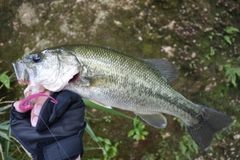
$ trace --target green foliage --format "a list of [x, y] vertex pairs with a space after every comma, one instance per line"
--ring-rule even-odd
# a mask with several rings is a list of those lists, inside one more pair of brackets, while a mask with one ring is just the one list
[[[197, 145], [193, 140], [189, 134], [186, 131], [185, 125], [183, 121], [176, 117], [174, 117], [173, 120], [178, 122], [181, 127], [181, 129], [184, 133], [184, 135], [178, 138], [177, 139], [179, 151], [178, 152], [174, 151], [173, 154], [176, 160], [187, 159], [192, 159], [191, 155], [195, 155], [198, 154], [199, 149]], [[169, 141], [166, 145], [166, 148], [169, 147]], [[167, 139], [163, 138], [163, 141], [161, 143], [165, 142]], [[169, 150], [171, 150], [170, 148]]]
[[116, 157], [118, 152], [117, 148], [119, 144], [119, 142], [117, 142], [113, 145], [111, 141], [109, 139], [100, 137], [97, 137], [98, 141], [98, 142], [103, 143], [103, 148], [102, 148], [104, 159], [105, 160], [107, 160], [112, 159]]
[[185, 129], [185, 124], [181, 119], [177, 117], [173, 117], [173, 120], [178, 122], [181, 127], [181, 129]]
[[[9, 159], [13, 159], [13, 158], [9, 156], [10, 145], [11, 139], [9, 120], [5, 121], [6, 120], [2, 120], [1, 122], [0, 120], [0, 151], [1, 159], [5, 160]], [[0, 89], [4, 86], [9, 89], [10, 87], [10, 81], [11, 77], [9, 77], [6, 73], [8, 72], [4, 72], [0, 74], [0, 82], [3, 84], [0, 84]], [[0, 108], [0, 116], [4, 116], [2, 115], [6, 113], [6, 112], [11, 106], [9, 105]], [[0, 98], [0, 103], [4, 103], [2, 101], [2, 98]]]
[[232, 45], [232, 44], [235, 40], [235, 38], [236, 34], [240, 31], [236, 28], [231, 26], [227, 27], [224, 29], [225, 34], [224, 32], [224, 34], [220, 33], [217, 33], [211, 32], [209, 36], [208, 36], [210, 40], [213, 40], [215, 36], [222, 37], [224, 38], [222, 39], [226, 40], [224, 41], [230, 45]]
[[8, 135], [9, 125], [9, 121], [4, 121], [0, 123], [0, 137], [4, 138], [4, 139], [9, 141], [10, 139]]
[[223, 37], [226, 42], [231, 45], [232, 45], [232, 42], [230, 36], [227, 35]]
[[198, 152], [198, 148], [197, 144], [193, 141], [189, 135], [184, 135], [182, 138], [182, 139], [179, 144], [179, 147], [181, 151], [182, 157], [187, 157], [189, 159], [193, 159], [189, 156], [193, 153], [197, 154]]
[[104, 116], [103, 118], [105, 121], [110, 123], [111, 122], [111, 118], [113, 117], [109, 116]]
[[0, 84], [0, 89], [4, 86], [9, 89], [10, 89], [10, 79], [12, 78], [7, 75], [7, 71], [0, 74], [0, 81], [2, 84], [1, 86]]
[[98, 139], [96, 135], [94, 133], [92, 129], [89, 125], [88, 123], [86, 126], [86, 130], [85, 128], [86, 131], [94, 141], [98, 143]]
[[229, 48], [229, 47], [234, 45], [235, 41], [236, 36], [237, 38], [237, 34], [239, 31], [238, 29], [232, 26], [229, 26], [225, 28], [220, 33], [215, 31], [211, 31], [208, 37], [210, 40], [211, 41], [209, 45], [208, 43], [208, 47], [210, 47], [209, 51], [207, 51], [205, 57], [207, 60], [211, 60], [211, 56], [217, 55], [215, 54], [217, 53], [221, 53], [223, 49], [225, 49]]
[[[101, 149], [103, 153], [104, 159], [105, 160], [113, 159], [113, 158], [117, 156], [118, 151], [117, 148], [120, 143], [121, 142], [117, 142], [113, 144], [112, 143], [109, 139], [100, 137], [95, 135], [95, 134], [91, 127], [90, 127], [88, 123], [85, 130], [90, 136], [99, 146], [100, 147], [84, 147], [84, 149], [85, 151], [90, 150]], [[108, 109], [99, 105], [93, 103], [87, 100], [84, 100], [88, 103], [86, 105], [90, 106], [91, 107], [101, 109], [106, 111], [110, 113], [125, 117], [129, 117], [128, 116], [112, 109]], [[110, 118], [111, 120], [111, 116], [107, 116], [108, 121]]]
[[[85, 151], [90, 150], [101, 149], [103, 152], [104, 160], [112, 159], [117, 156], [118, 151], [117, 148], [120, 143], [121, 142], [117, 142], [113, 144], [112, 143], [109, 139], [100, 137], [95, 135], [95, 134], [91, 127], [90, 127], [88, 123], [85, 130], [90, 136], [99, 146], [100, 147], [84, 147], [84, 149]], [[133, 119], [133, 118], [124, 114], [113, 109], [110, 109], [100, 105], [94, 103], [86, 99], [83, 99], [86, 106], [87, 106], [101, 110], [102, 110], [108, 113], [115, 115], [124, 117], [129, 119]], [[111, 122], [111, 116], [106, 116], [102, 118], [107, 122]], [[96, 159], [95, 157], [94, 160]]]
[[[219, 40], [221, 40], [222, 43], [218, 43], [217, 47], [216, 49], [216, 47], [210, 46], [210, 53], [205, 56], [208, 60], [210, 60], [210, 56], [214, 56], [217, 51], [217, 49], [218, 48], [222, 48], [224, 46], [226, 47], [227, 44], [232, 45], [235, 41], [235, 36], [236, 38], [237, 34], [239, 31], [238, 29], [232, 26], [229, 26], [225, 28], [222, 33], [210, 32], [209, 39], [214, 42], [220, 39], [218, 38], [218, 39], [215, 37], [220, 37], [223, 38]], [[231, 84], [233, 84], [234, 87], [237, 87], [237, 83], [236, 81], [238, 76], [240, 76], [239, 61], [239, 57], [237, 63], [231, 63], [224, 65], [223, 66], [223, 67], [225, 71], [225, 76], [230, 80]]]
[[149, 134], [148, 132], [144, 130], [145, 128], [145, 126], [136, 116], [133, 121], [134, 128], [128, 132], [128, 137], [132, 137], [130, 136], [134, 137], [132, 138], [138, 141], [141, 140], [145, 140], [147, 135]]
[[230, 64], [227, 64], [223, 66], [225, 70], [225, 75], [230, 81], [234, 87], [237, 87], [237, 77], [240, 77], [240, 68], [238, 67], [234, 67], [234, 66]]
[[193, 74], [195, 69], [196, 69], [196, 65], [199, 60], [196, 58], [194, 60], [193, 58], [189, 64], [188, 62], [188, 66], [189, 70], [188, 71], [184, 73], [184, 77], [186, 77]]
[[210, 56], [211, 56], [215, 55], [215, 51], [213, 47], [210, 47]]
[[231, 35], [236, 35], [237, 32], [238, 34], [239, 30], [237, 28], [230, 26], [228, 28], [227, 26], [224, 30], [225, 32]]
[[[100, 147], [84, 147], [85, 152], [86, 151], [91, 150], [101, 149], [103, 153], [104, 159], [104, 160], [108, 160], [113, 158], [117, 156], [118, 151], [117, 148], [120, 142], [117, 142], [113, 145], [111, 141], [109, 139], [100, 137], [97, 137], [89, 125], [87, 124], [85, 131], [86, 129], [86, 131], [90, 136], [99, 146]], [[96, 159], [95, 157], [94, 160]]]
[[0, 135], [1, 141], [0, 146], [1, 148], [0, 153], [3, 160], [6, 159], [6, 160], [9, 159], [14, 159], [9, 156], [10, 145], [11, 139], [10, 134], [9, 121], [3, 121], [5, 122], [1, 122], [0, 125]]

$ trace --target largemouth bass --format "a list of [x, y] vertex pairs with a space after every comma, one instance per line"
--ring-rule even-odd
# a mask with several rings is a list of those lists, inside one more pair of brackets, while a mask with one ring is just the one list
[[132, 111], [150, 125], [157, 128], [165, 128], [167, 124], [167, 120], [161, 113], [169, 114], [179, 118], [185, 123], [188, 131], [193, 139], [200, 148], [205, 151], [209, 149], [215, 133], [226, 130], [231, 124], [234, 121], [226, 115], [202, 105], [194, 103], [186, 98], [171, 87], [168, 82], [177, 78], [177, 69], [172, 63], [159, 59], [147, 59], [143, 60], [135, 58], [111, 49], [102, 47], [87, 45], [70, 45], [42, 50], [42, 51], [29, 54], [22, 59], [13, 64], [18, 81], [22, 84], [28, 84], [25, 93], [31, 91], [32, 94], [41, 92], [45, 89], [52, 91], [59, 91], [63, 89], [67, 89], [77, 93], [81, 96], [88, 99], [101, 104], [107, 107], [114, 107], [125, 110]]

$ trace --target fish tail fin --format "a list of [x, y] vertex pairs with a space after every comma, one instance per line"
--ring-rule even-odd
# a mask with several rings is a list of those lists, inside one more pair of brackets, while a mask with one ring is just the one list
[[203, 114], [198, 116], [199, 123], [191, 126], [187, 126], [187, 129], [193, 139], [196, 143], [202, 150], [207, 151], [210, 147], [215, 134], [215, 133], [226, 130], [233, 122], [233, 120], [229, 117], [226, 115], [222, 113], [204, 106], [200, 105], [197, 105], [202, 109], [203, 113]]

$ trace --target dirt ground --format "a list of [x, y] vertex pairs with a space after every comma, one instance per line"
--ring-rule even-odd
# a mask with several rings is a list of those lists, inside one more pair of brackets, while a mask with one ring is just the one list
[[[71, 1], [63, 0], [54, 1], [40, 0], [22, 0], [16, 1], [0, 0], [0, 73], [7, 70], [9, 74], [14, 73], [11, 64], [23, 55], [29, 53], [50, 47], [68, 44], [91, 44], [101, 46], [107, 46], [138, 58], [163, 58], [174, 63], [179, 68], [179, 78], [170, 83], [175, 89], [194, 102], [205, 105], [227, 114], [235, 120], [231, 128], [224, 132], [216, 135], [211, 149], [207, 153], [194, 148], [193, 142], [189, 136], [182, 123], [171, 116], [167, 116], [168, 124], [166, 129], [159, 130], [146, 125], [146, 129], [149, 133], [145, 140], [137, 142], [126, 135], [133, 127], [132, 121], [122, 117], [111, 115], [111, 123], [104, 120], [108, 113], [88, 107], [87, 112], [88, 122], [97, 136], [110, 139], [113, 144], [119, 141], [118, 154], [115, 159], [121, 160], [128, 159], [135, 160], [142, 159], [146, 160], [163, 159], [193, 159], [197, 160], [212, 159], [240, 159], [240, 131], [239, 114], [240, 94], [238, 86], [234, 86], [234, 74], [236, 83], [240, 82], [239, 75], [232, 70], [232, 78], [227, 76], [229, 69], [225, 66], [229, 65], [233, 68], [239, 68], [239, 43], [240, 38], [239, 33], [236, 29], [240, 29], [239, 25], [240, 19], [240, 0], [234, 0], [224, 1], [220, 0], [214, 1], [203, 0], [199, 1], [183, 0], [179, 1], [165, 0], [127, 0], [123, 1], [113, 0], [75, 0]], [[21, 97], [22, 88], [14, 81], [11, 89], [0, 93], [0, 97], [6, 97], [12, 100]], [[103, 159], [102, 150], [98, 149], [85, 151], [83, 159]], [[84, 147], [99, 147], [86, 132], [84, 136]], [[134, 114], [126, 111], [120, 111], [134, 118]]]

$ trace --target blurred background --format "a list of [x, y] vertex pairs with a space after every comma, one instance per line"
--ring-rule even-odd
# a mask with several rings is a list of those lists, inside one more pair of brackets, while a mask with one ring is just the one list
[[[240, 36], [239, 32], [240, 12], [240, 0], [230, 0], [226, 1], [220, 0], [215, 1], [201, 0], [197, 1], [187, 0], [61, 0], [54, 1], [44, 0], [0, 0], [0, 106], [0, 151], [2, 159], [30, 159], [19, 145], [10, 135], [8, 122], [9, 118], [9, 103], [23, 97], [23, 90], [25, 86], [21, 86], [17, 83], [11, 63], [22, 57], [23, 55], [50, 47], [68, 44], [89, 44], [109, 47], [138, 58], [161, 58], [172, 62], [179, 68], [179, 78], [171, 83], [174, 88], [192, 101], [223, 112], [232, 117], [235, 121], [231, 127], [226, 131], [216, 135], [211, 149], [207, 152], [200, 151], [188, 134], [183, 123], [172, 116], [167, 116], [168, 122], [166, 129], [156, 129], [135, 118], [133, 120], [91, 107], [87, 107], [86, 116], [87, 121], [98, 140], [96, 144], [92, 135], [85, 133], [84, 138], [85, 153], [83, 159], [95, 160], [102, 159], [113, 159], [122, 160], [127, 159], [136, 160], [141, 159], [145, 160], [166, 159], [193, 159], [197, 160], [214, 159], [240, 159], [240, 107], [240, 67]], [[133, 118], [136, 117], [133, 113], [117, 110]]]

